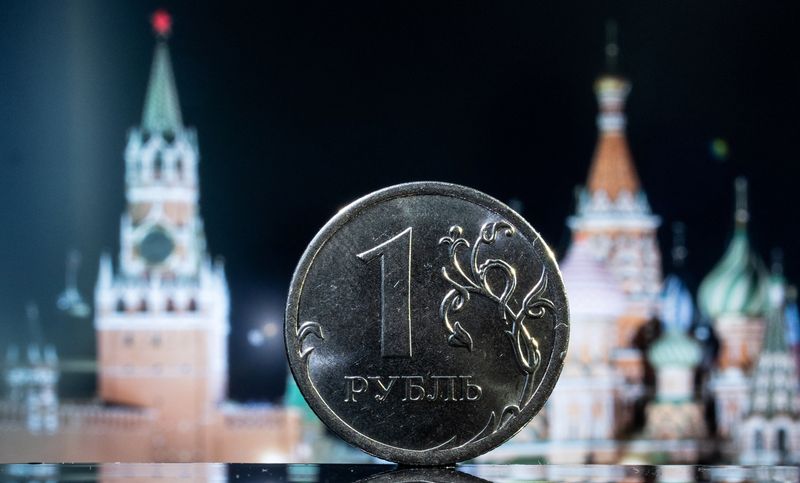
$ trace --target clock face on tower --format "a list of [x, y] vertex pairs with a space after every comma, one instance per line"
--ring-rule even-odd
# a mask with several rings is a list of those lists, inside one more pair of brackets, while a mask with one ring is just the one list
[[154, 227], [144, 236], [139, 245], [139, 254], [151, 265], [156, 265], [162, 263], [170, 256], [173, 251], [175, 246], [174, 242], [166, 230], [160, 227]]

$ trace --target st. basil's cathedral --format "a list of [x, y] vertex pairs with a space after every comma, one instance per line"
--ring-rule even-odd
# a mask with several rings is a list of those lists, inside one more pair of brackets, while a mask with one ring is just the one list
[[[662, 275], [662, 257], [656, 235], [661, 221], [651, 208], [627, 143], [625, 105], [632, 84], [615, 72], [612, 54], [608, 72], [596, 81], [599, 135], [586, 184], [578, 190], [576, 213], [567, 220], [573, 240], [560, 263], [572, 313], [571, 342], [563, 374], [545, 409], [520, 435], [480, 460], [499, 462], [547, 461], [553, 463], [672, 462], [724, 461], [751, 464], [800, 463], [800, 431], [797, 358], [799, 323], [795, 289], [787, 284], [777, 257], [769, 270], [749, 242], [746, 180], [736, 180], [733, 236], [722, 258], [703, 280], [695, 299], [685, 280], [686, 249], [681, 230], [676, 230], [666, 278]], [[6, 460], [87, 461], [127, 460], [132, 461], [313, 461], [327, 436], [290, 379], [283, 406], [238, 404], [227, 400], [229, 295], [223, 263], [211, 260], [199, 208], [197, 133], [183, 122], [167, 42], [171, 23], [162, 11], [153, 18], [157, 39], [141, 124], [130, 131], [124, 156], [126, 209], [120, 225], [120, 252], [115, 263], [109, 255], [101, 258], [94, 303], [99, 395], [89, 403], [62, 403], [57, 392], [60, 363], [54, 346], [34, 343], [23, 349], [9, 346], [4, 367], [5, 399], [0, 402], [0, 452]]]
[[568, 463], [668, 463], [727, 462], [745, 464], [800, 464], [800, 398], [798, 392], [798, 331], [800, 327], [795, 289], [784, 279], [779, 255], [769, 271], [749, 242], [747, 180], [736, 179], [733, 236], [722, 258], [701, 282], [695, 302], [683, 275], [687, 253], [682, 226], [675, 226], [669, 276], [663, 279], [661, 254], [656, 235], [661, 220], [652, 211], [626, 142], [624, 105], [632, 85], [615, 71], [617, 47], [613, 40], [606, 45], [608, 71], [594, 83], [600, 111], [596, 122], [599, 134], [586, 185], [578, 189], [576, 213], [567, 220], [573, 239], [560, 265], [569, 300], [572, 329], [569, 351], [562, 375], [544, 410], [514, 439], [484, 457], [482, 461]]

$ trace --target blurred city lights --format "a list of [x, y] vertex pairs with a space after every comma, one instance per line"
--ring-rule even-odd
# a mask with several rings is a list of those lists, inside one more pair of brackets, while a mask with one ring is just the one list
[[710, 143], [709, 148], [712, 158], [718, 161], [723, 162], [727, 160], [730, 154], [728, 142], [724, 139], [720, 138], [714, 138]]

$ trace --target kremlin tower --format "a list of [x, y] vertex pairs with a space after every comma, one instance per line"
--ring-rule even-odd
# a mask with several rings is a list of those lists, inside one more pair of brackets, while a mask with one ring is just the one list
[[0, 402], [0, 423], [4, 437], [0, 439], [0, 459], [7, 461], [175, 462], [200, 461], [272, 462], [297, 460], [300, 437], [299, 413], [264, 403], [240, 404], [227, 399], [229, 294], [222, 262], [212, 262], [206, 247], [203, 223], [199, 213], [198, 146], [195, 131], [183, 123], [168, 47], [171, 19], [165, 11], [157, 11], [152, 18], [157, 40], [140, 126], [130, 129], [124, 155], [126, 212], [121, 217], [119, 262], [116, 270], [109, 255], [102, 255], [95, 291], [94, 321], [97, 343], [98, 398], [91, 401], [62, 403], [57, 394], [59, 364], [54, 350], [33, 345], [22, 362], [18, 350], [9, 350], [5, 375], [12, 397]]
[[103, 256], [96, 291], [96, 319], [100, 398], [111, 403], [153, 408], [160, 416], [164, 438], [154, 443], [153, 454], [168, 460], [208, 458], [206, 454], [197, 451], [195, 441], [207, 438], [208, 429], [201, 423], [187, 428], [185, 421], [208, 421], [210, 412], [225, 398], [227, 377], [228, 289], [222, 265], [210, 261], [198, 207], [198, 150], [196, 132], [183, 123], [166, 40], [170, 32], [169, 15], [160, 11], [153, 15], [153, 26], [158, 38], [145, 100], [141, 126], [131, 129], [125, 151], [125, 177], [127, 209], [121, 220], [119, 270], [115, 274], [108, 256]]
[[[681, 270], [686, 251], [682, 241], [673, 247], [673, 271], [662, 283], [661, 258], [655, 235], [661, 220], [651, 211], [626, 141], [624, 107], [631, 83], [616, 73], [617, 46], [612, 34], [606, 46], [607, 73], [596, 80], [598, 138], [586, 185], [579, 189], [576, 211], [567, 221], [573, 240], [560, 265], [569, 301], [571, 340], [561, 375], [543, 411], [517, 437], [478, 460], [488, 462], [609, 463], [632, 462], [684, 463], [702, 460], [718, 450], [725, 461], [746, 464], [800, 464], [800, 319], [795, 290], [787, 286], [778, 263], [771, 278], [749, 241], [746, 180], [736, 179], [735, 229], [726, 252], [700, 285], [695, 308], [690, 285]], [[229, 296], [224, 267], [209, 254], [199, 204], [199, 152], [196, 132], [183, 122], [167, 41], [172, 26], [169, 15], [160, 10], [152, 18], [157, 40], [140, 125], [129, 130], [124, 156], [126, 206], [119, 225], [120, 248], [116, 262], [103, 254], [91, 310], [76, 291], [76, 257], [68, 263], [67, 288], [59, 299], [59, 308], [78, 318], [93, 313], [97, 339], [98, 394], [87, 401], [62, 400], [57, 385], [69, 362], [59, 358], [54, 347], [35, 336], [27, 349], [9, 346], [0, 375], [9, 389], [0, 402], [0, 461], [153, 462], [219, 461], [258, 462], [355, 461], [364, 455], [332, 440], [303, 398], [290, 373], [282, 407], [266, 403], [238, 403], [227, 399]], [[655, 371], [654, 391], [646, 390], [644, 355]], [[211, 474], [190, 476], [198, 480], [224, 480], [224, 470], [217, 466]], [[660, 478], [692, 479], [681, 468]], [[125, 471], [122, 466], [106, 466], [109, 477]], [[627, 475], [614, 473], [611, 479], [620, 480]]]

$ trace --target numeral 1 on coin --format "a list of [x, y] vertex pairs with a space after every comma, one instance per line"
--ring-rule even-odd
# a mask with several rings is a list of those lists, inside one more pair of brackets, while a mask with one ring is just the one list
[[410, 285], [412, 226], [408, 228], [384, 242], [356, 256], [367, 263], [379, 256], [381, 263], [381, 357], [412, 357], [411, 335]]

